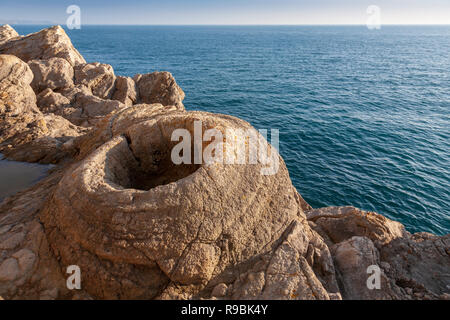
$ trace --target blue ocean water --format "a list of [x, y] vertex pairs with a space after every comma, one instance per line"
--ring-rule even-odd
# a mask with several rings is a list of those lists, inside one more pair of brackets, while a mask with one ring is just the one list
[[[280, 129], [280, 151], [287, 164], [293, 183], [306, 200], [314, 207], [338, 205], [350, 205], [377, 212], [404, 223], [410, 232], [426, 231], [443, 235], [450, 231], [450, 26], [386, 26], [379, 30], [369, 30], [365, 27], [249, 26], [222, 27], [218, 26], [83, 26], [81, 30], [68, 30], [73, 43], [89, 62], [98, 61], [112, 65], [119, 76], [165, 70], [171, 71], [186, 94], [185, 104], [188, 110], [201, 110], [229, 114], [243, 118], [259, 129]], [[15, 26], [19, 33], [24, 34], [40, 30], [43, 26]]]

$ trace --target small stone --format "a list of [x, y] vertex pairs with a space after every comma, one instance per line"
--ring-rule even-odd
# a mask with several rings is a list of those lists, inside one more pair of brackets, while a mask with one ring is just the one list
[[9, 258], [4, 261], [3, 262], [0, 266], [0, 281], [12, 281], [16, 279], [19, 273], [19, 270], [17, 260], [13, 258]]
[[215, 297], [222, 297], [226, 296], [228, 289], [227, 285], [223, 283], [221, 283], [214, 287], [214, 288], [212, 292], [212, 296]]
[[328, 294], [331, 301], [332, 300], [342, 300], [342, 297], [340, 293], [338, 292], [336, 293], [330, 293]]
[[40, 300], [53, 300], [57, 299], [58, 295], [58, 291], [59, 292], [57, 288], [52, 288], [54, 289], [49, 289], [41, 293]]
[[445, 293], [443, 294], [439, 297], [439, 298], [443, 300], [450, 300], [450, 294], [446, 293]]
[[13, 257], [17, 259], [21, 272], [24, 273], [28, 271], [33, 267], [35, 260], [36, 257], [34, 253], [30, 250], [25, 248], [26, 249], [22, 249], [17, 252], [13, 254]]
[[390, 264], [384, 261], [380, 262], [380, 264], [381, 268], [387, 271], [389, 271], [391, 267]]

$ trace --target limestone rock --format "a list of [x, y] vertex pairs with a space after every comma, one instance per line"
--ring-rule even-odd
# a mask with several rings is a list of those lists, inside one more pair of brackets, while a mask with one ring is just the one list
[[308, 211], [307, 212], [308, 221], [309, 220], [317, 224], [325, 232], [324, 237], [331, 240], [334, 244], [348, 239], [354, 236], [366, 236], [376, 243], [385, 244], [397, 238], [402, 237], [406, 234], [404, 226], [399, 223], [386, 218], [384, 216], [371, 212], [362, 211], [353, 207], [329, 207]]
[[0, 265], [0, 281], [12, 281], [16, 279], [18, 275], [19, 271], [17, 260], [13, 258], [10, 258], [6, 260]]
[[171, 113], [179, 110], [174, 106], [164, 106], [160, 104], [138, 104], [131, 107], [122, 109], [101, 119], [93, 129], [85, 135], [81, 136], [75, 140], [76, 148], [80, 151], [77, 160], [83, 159], [96, 149], [115, 136], [123, 134], [128, 127], [150, 119], [158, 115]]
[[418, 233], [401, 238], [397, 238], [379, 249], [381, 263], [386, 271], [387, 276], [390, 277], [401, 290], [402, 294], [401, 298], [405, 298], [404, 289], [409, 288], [415, 293], [419, 293], [423, 296], [428, 296], [433, 299], [442, 299], [441, 296], [450, 293], [449, 281], [448, 280], [450, 261], [450, 234], [440, 237], [426, 233]]
[[72, 67], [67, 60], [60, 58], [52, 58], [48, 60], [33, 60], [28, 63], [34, 75], [34, 78], [31, 84], [32, 87], [36, 93], [39, 93], [45, 89], [50, 89], [55, 90], [67, 87], [73, 87], [73, 82], [74, 72]]
[[181, 110], [184, 109], [182, 102], [185, 96], [184, 92], [177, 84], [171, 73], [167, 72], [155, 72], [147, 74], [136, 74], [133, 79], [136, 83], [139, 91], [140, 101], [147, 104], [159, 103], [163, 105], [173, 105]]
[[44, 116], [42, 120], [46, 128], [45, 132], [25, 142], [21, 143], [23, 134], [17, 135], [12, 141], [14, 148], [8, 148], [3, 151], [4, 155], [10, 160], [30, 162], [36, 162], [48, 164], [55, 164], [67, 158], [71, 158], [76, 154], [76, 150], [72, 147], [68, 148], [68, 142], [85, 133], [85, 129], [78, 127], [61, 117], [53, 114], [49, 114]]
[[[33, 91], [29, 85], [33, 79], [33, 75], [28, 65], [16, 57], [9, 55], [0, 55], [0, 146], [19, 133], [27, 131], [31, 136], [38, 134], [39, 128], [38, 122], [42, 119], [42, 115], [36, 106], [36, 98]], [[37, 125], [30, 125], [34, 123]]]
[[[415, 299], [427, 296], [432, 299], [439, 299], [441, 295], [449, 292], [447, 275], [450, 262], [450, 235], [439, 237], [425, 233], [421, 233], [412, 235], [405, 230], [403, 225], [373, 212], [367, 212], [351, 207], [331, 207], [306, 211], [311, 226], [324, 238], [331, 250], [335, 263], [337, 278], [341, 284], [340, 289], [344, 299]], [[372, 290], [367, 287], [365, 281], [369, 276], [367, 269], [371, 264], [381, 268], [381, 288]]]
[[19, 37], [19, 34], [9, 25], [8, 24], [0, 26], [0, 45], [1, 45], [12, 39]]
[[[311, 242], [319, 239], [315, 233], [310, 230], [307, 224], [304, 220], [294, 220], [274, 248], [255, 262], [232, 284], [232, 289], [229, 289], [229, 294], [228, 298], [235, 299], [271, 299], [294, 300], [312, 300], [319, 299], [328, 300], [333, 293], [337, 290], [336, 280], [334, 278], [329, 284], [334, 287], [332, 292], [328, 292], [326, 287], [317, 276], [312, 265], [307, 261], [308, 251]], [[331, 261], [331, 257], [328, 251], [328, 257]]]
[[73, 66], [85, 63], [84, 59], [80, 54], [73, 46], [70, 39], [61, 26], [55, 26], [23, 37], [10, 39], [10, 40], [0, 45], [0, 54], [10, 54], [16, 56], [26, 62], [33, 60], [47, 60], [54, 57], [62, 58], [68, 61]]
[[16, 237], [20, 233], [20, 241], [12, 248], [0, 250], [0, 288], [1, 296], [8, 299], [38, 299], [48, 291], [57, 289], [57, 295], [52, 298], [71, 296], [65, 285], [65, 279], [57, 261], [51, 254], [42, 226], [36, 215], [60, 178], [60, 174], [56, 172], [52, 175], [31, 188], [25, 193], [6, 199], [0, 205], [0, 238], [0, 242], [6, 237]]
[[111, 98], [115, 88], [115, 82], [116, 78], [112, 66], [106, 64], [96, 63], [91, 63], [87, 64], [80, 64], [74, 68], [75, 72], [75, 84], [79, 85], [83, 85], [89, 88], [95, 96], [104, 99], [109, 99]]
[[8, 55], [0, 55], [0, 150], [8, 159], [22, 161], [48, 163], [55, 163], [72, 153], [61, 149], [62, 145], [70, 139], [78, 136], [82, 133], [82, 129], [77, 128], [64, 119], [52, 115], [44, 116], [36, 105], [36, 97], [30, 85], [33, 75], [28, 65], [16, 57]]
[[[247, 123], [232, 117], [196, 112], [175, 112], [160, 115], [127, 128], [123, 135], [113, 137], [81, 162], [63, 178], [42, 214], [42, 220], [49, 231], [48, 236], [56, 254], [60, 256], [64, 265], [76, 261], [83, 270], [96, 270], [97, 276], [87, 275], [86, 289], [92, 296], [104, 298], [136, 294], [150, 298], [171, 281], [186, 285], [202, 285], [229, 266], [245, 261], [270, 247], [299, 214], [298, 204], [284, 164], [276, 175], [266, 176], [260, 174], [261, 165], [174, 165], [171, 160], [171, 133], [180, 127], [192, 131], [194, 121], [202, 121], [207, 128], [251, 128]], [[126, 293], [120, 283], [126, 279], [130, 290]], [[137, 282], [135, 278], [152, 279], [151, 285], [145, 281]], [[117, 279], [106, 282], [101, 279]], [[144, 294], [142, 286], [148, 286]]]
[[66, 119], [77, 126], [88, 127], [95, 125], [102, 120], [106, 116], [127, 107], [120, 102], [115, 100], [105, 100], [92, 95], [88, 91], [81, 89], [87, 87], [74, 87], [62, 91], [62, 93], [54, 92], [49, 89], [45, 90], [40, 94], [38, 96], [38, 105], [43, 112], [47, 113], [51, 112]]
[[212, 296], [215, 297], [222, 297], [226, 296], [228, 288], [227, 284], [221, 283], [214, 287], [214, 288], [212, 292]]
[[72, 87], [68, 87], [59, 90], [56, 92], [62, 95], [69, 100], [69, 104], [73, 104], [77, 95], [77, 94], [82, 93], [85, 95], [93, 95], [92, 90], [86, 86], [82, 85], [75, 85]]
[[119, 76], [116, 80], [115, 86], [116, 90], [112, 98], [121, 102], [128, 106], [135, 104], [138, 100], [137, 86], [132, 78]]
[[70, 107], [70, 100], [61, 94], [49, 88], [42, 91], [37, 97], [37, 105], [40, 110], [44, 113], [56, 113], [60, 112], [63, 108]]
[[369, 300], [393, 299], [397, 296], [392, 295], [389, 281], [383, 273], [380, 274], [380, 290], [373, 288], [367, 286], [367, 282], [370, 275], [367, 271], [370, 266], [379, 266], [380, 262], [379, 253], [371, 240], [365, 237], [355, 236], [336, 245], [333, 249], [333, 256], [335, 260], [337, 269], [339, 270], [343, 296], [348, 299]]
[[83, 93], [78, 93], [75, 97], [73, 104], [69, 107], [63, 109], [56, 113], [62, 116], [77, 125], [88, 127], [94, 125], [113, 112], [118, 111], [126, 107], [118, 101], [112, 100], [106, 100], [90, 95]]

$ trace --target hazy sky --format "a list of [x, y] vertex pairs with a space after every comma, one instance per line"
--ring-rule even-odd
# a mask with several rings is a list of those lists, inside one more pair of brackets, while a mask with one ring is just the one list
[[73, 4], [78, 5], [81, 9], [82, 24], [365, 24], [367, 20], [366, 8], [370, 5], [378, 5], [381, 9], [381, 24], [450, 24], [450, 0], [272, 0], [149, 0], [145, 1], [133, 0], [110, 0], [102, 1], [86, 0], [72, 1], [58, 0], [0, 0], [0, 21], [32, 21], [36, 22], [49, 21], [56, 23], [65, 23], [67, 17], [66, 8]]

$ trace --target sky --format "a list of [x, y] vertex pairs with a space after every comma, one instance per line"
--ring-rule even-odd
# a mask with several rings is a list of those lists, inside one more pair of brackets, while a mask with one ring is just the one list
[[81, 10], [81, 24], [88, 24], [177, 25], [184, 25], [213, 24], [218, 25], [273, 24], [277, 25], [286, 24], [297, 25], [332, 24], [366, 24], [368, 19], [367, 8], [371, 5], [377, 5], [380, 9], [381, 24], [450, 24], [450, 0], [155, 0], [108, 0], [104, 1], [86, 0], [0, 0], [0, 23], [18, 24], [23, 23], [64, 24], [69, 16], [66, 12], [68, 5], [78, 5]]

